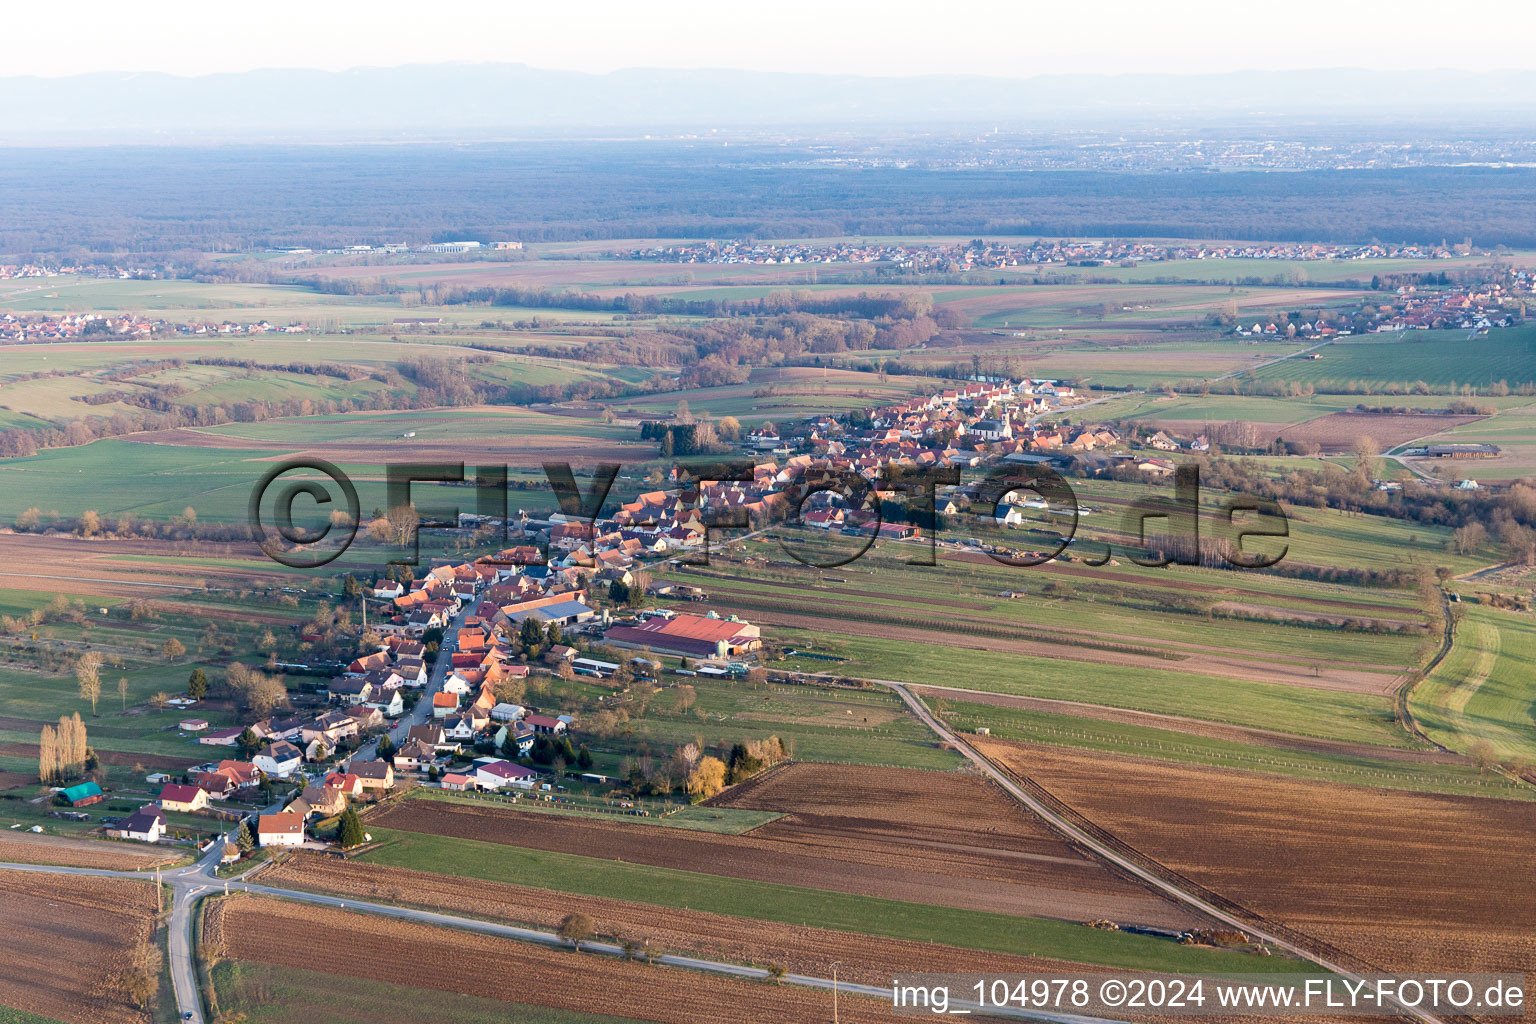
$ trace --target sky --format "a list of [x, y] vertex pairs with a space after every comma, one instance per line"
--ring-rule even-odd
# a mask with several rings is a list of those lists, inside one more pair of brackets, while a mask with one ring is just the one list
[[13, 4], [6, 14], [7, 53], [2, 75], [60, 76], [99, 71], [161, 71], [188, 76], [282, 66], [331, 70], [459, 61], [521, 63], [543, 68], [601, 73], [624, 68], [713, 68], [868, 75], [971, 74], [1021, 78], [1040, 74], [1152, 72], [1184, 73], [1350, 67], [1380, 70], [1443, 68], [1470, 70], [1536, 69], [1536, 48], [1503, 46], [1497, 41], [1530, 38], [1536, 28], [1536, 4], [1506, 0], [1478, 5], [1472, 18], [1437, 0], [1291, 0], [1281, 5], [1237, 0], [1091, 0], [1085, 3], [1033, 0], [880, 0], [705, 0], [492, 0], [366, 0], [272, 0], [225, 2], [202, 0], [77, 0], [67, 4]]

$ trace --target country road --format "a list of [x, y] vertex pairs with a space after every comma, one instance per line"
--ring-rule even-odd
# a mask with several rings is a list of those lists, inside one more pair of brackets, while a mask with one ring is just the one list
[[[920, 720], [1056, 832], [1150, 885], [1165, 895], [1210, 917], [1315, 964], [1327, 971], [1358, 982], [1361, 976], [1297, 944], [1270, 933], [1217, 907], [1198, 895], [1165, 879], [1112, 849], [1066, 819], [1021, 787], [934, 716], [922, 701], [910, 692], [905, 683], [885, 680], [867, 680], [892, 689]], [[1400, 1011], [1427, 1024], [1445, 1024], [1440, 1018], [1416, 1007], [1396, 1002]]]

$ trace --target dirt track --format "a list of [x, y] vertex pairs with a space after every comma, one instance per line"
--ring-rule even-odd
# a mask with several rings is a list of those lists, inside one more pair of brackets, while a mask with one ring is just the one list
[[988, 784], [974, 777], [871, 767], [798, 764], [727, 792], [720, 805], [786, 811], [787, 816], [741, 836], [718, 835], [640, 823], [621, 823], [428, 800], [410, 800], [369, 819], [373, 825], [762, 881], [979, 910], [1080, 921], [1100, 918], [1167, 927], [1186, 927], [1193, 920], [1186, 912], [1080, 855]]

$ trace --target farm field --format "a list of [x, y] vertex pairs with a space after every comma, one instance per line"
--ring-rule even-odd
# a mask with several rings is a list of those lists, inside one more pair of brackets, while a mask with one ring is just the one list
[[1526, 840], [1536, 822], [1536, 803], [1417, 794], [1281, 779], [1231, 770], [1175, 765], [1115, 755], [1083, 753], [979, 738], [973, 742], [987, 755], [1032, 780], [1093, 821], [1167, 867], [1269, 919], [1294, 927], [1386, 970], [1421, 969], [1430, 962], [1449, 970], [1529, 971], [1536, 962], [1536, 940], [1528, 927], [1536, 896], [1523, 882], [1536, 866], [1536, 848]]
[[983, 952], [1150, 970], [1211, 969], [1223, 966], [1236, 970], [1292, 970], [1291, 963], [1202, 947], [1181, 945], [1169, 939], [1087, 928], [1076, 922], [954, 908], [770, 883], [744, 881], [696, 871], [661, 868], [595, 857], [533, 851], [498, 843], [370, 828], [380, 846], [359, 856], [359, 862], [500, 883], [509, 882], [573, 894], [787, 925], [799, 928], [812, 927], [897, 940], [939, 944]]
[[1525, 615], [1472, 605], [1456, 628], [1452, 651], [1413, 692], [1409, 708], [1430, 739], [1462, 753], [1470, 753], [1481, 743], [1494, 758], [1520, 765], [1536, 765], [1536, 665], [1536, 625]]
[[123, 843], [106, 844], [32, 835], [0, 835], [0, 861], [14, 863], [28, 863], [116, 870], [138, 870], [180, 860], [180, 851]]
[[1410, 388], [1419, 380], [1442, 391], [1466, 384], [1484, 390], [1503, 380], [1512, 388], [1536, 380], [1536, 328], [1519, 326], [1469, 338], [1466, 331], [1413, 331], [1400, 334], [1375, 334], [1338, 340], [1321, 349], [1321, 360], [1289, 360], [1255, 371], [1256, 380], [1309, 383], [1321, 391], [1335, 390], [1359, 381], [1380, 392], [1408, 395]]
[[1415, 458], [1405, 460], [1420, 471], [1451, 481], [1468, 477], [1494, 483], [1507, 483], [1520, 478], [1536, 476], [1536, 402], [1529, 398], [1507, 400], [1520, 403], [1502, 409], [1496, 416], [1450, 428], [1424, 440], [1431, 444], [1481, 443], [1498, 445], [1501, 450], [1496, 458], [1449, 465], [1446, 460]]
[[696, 681], [694, 707], [680, 708], [676, 689], [667, 689], [657, 694], [645, 716], [628, 723], [639, 737], [668, 749], [693, 741], [705, 729], [733, 737], [760, 739], [776, 734], [799, 759], [834, 763], [863, 764], [895, 768], [952, 771], [962, 764], [959, 754], [941, 749], [929, 732], [903, 710], [899, 699], [886, 691], [802, 686], [773, 688], [768, 691], [730, 680]]
[[1383, 414], [1347, 411], [1330, 414], [1289, 426], [1279, 431], [1277, 436], [1284, 441], [1310, 446], [1326, 454], [1354, 452], [1363, 438], [1373, 441], [1377, 449], [1383, 451], [1398, 447], [1409, 442], [1480, 421], [1483, 417], [1456, 415], [1421, 414]]
[[[791, 878], [796, 886], [991, 912], [1074, 919], [1103, 917], [1168, 927], [1188, 921], [1183, 912], [1120, 880], [1070, 850], [997, 791], [970, 777], [884, 769], [796, 765], [773, 772], [718, 801], [722, 806], [775, 811], [787, 815], [741, 836], [705, 834], [636, 823], [591, 820], [422, 800], [406, 801], [369, 817], [370, 827], [468, 839], [554, 853], [604, 857], [625, 862], [775, 884]], [[947, 821], [947, 809], [961, 802], [972, 809], [958, 826]]]
[[966, 733], [984, 726], [997, 739], [1067, 747], [1182, 763], [1266, 773], [1295, 778], [1420, 792], [1532, 800], [1530, 789], [1478, 770], [1464, 758], [1427, 751], [1313, 740], [1266, 730], [1240, 728], [1101, 707], [928, 687], [913, 687], [948, 724]]
[[338, 1024], [413, 1024], [437, 1014], [463, 1024], [501, 1024], [511, 1017], [521, 1024], [632, 1024], [634, 1018], [595, 1014], [408, 986], [381, 980], [344, 976], [247, 960], [232, 960], [219, 963], [212, 974], [220, 1008], [253, 1024], [309, 1024], [319, 1012]]
[[345, 896], [375, 902], [400, 903], [551, 930], [567, 912], [583, 912], [593, 919], [600, 934], [628, 938], [649, 952], [678, 952], [718, 960], [762, 966], [777, 963], [798, 974], [830, 977], [832, 961], [842, 960], [842, 976], [859, 984], [888, 984], [891, 977], [914, 971], [1023, 972], [1063, 969], [1065, 962], [999, 954], [951, 946], [861, 935], [824, 928], [795, 926], [712, 913], [590, 897], [523, 886], [299, 854], [262, 870], [256, 880], [265, 884]]
[[[0, 1004], [71, 1024], [149, 1024], [150, 1014], [136, 1007], [115, 981], [119, 973], [130, 967], [151, 941], [158, 900], [154, 885], [134, 881], [97, 878], [68, 878], [0, 871]], [[75, 970], [57, 970], [60, 963], [74, 964]], [[69, 927], [60, 928], [61, 917], [68, 915]]]
[[[511, 992], [526, 993], [549, 1009], [676, 1024], [733, 1024], [744, 1019], [809, 1020], [830, 1011], [830, 994], [716, 977], [571, 952], [567, 953], [477, 934], [241, 895], [214, 902], [204, 921], [205, 941], [222, 949], [228, 958], [410, 987], [497, 1000]], [[849, 1022], [873, 1024], [888, 1018], [889, 1010], [870, 1001], [844, 997], [838, 1010]], [[303, 934], [319, 948], [351, 949], [353, 956], [316, 958], [306, 944], [293, 942], [294, 934]], [[468, 959], [476, 970], [444, 971], [442, 965]], [[423, 1010], [430, 1014], [438, 1010], [434, 999]]]

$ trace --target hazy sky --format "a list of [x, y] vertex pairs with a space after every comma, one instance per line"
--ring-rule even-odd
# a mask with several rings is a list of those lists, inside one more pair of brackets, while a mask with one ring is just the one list
[[548, 2], [451, 0], [271, 0], [223, 2], [204, 0], [77, 0], [66, 4], [12, 4], [6, 13], [7, 56], [0, 74], [63, 75], [94, 71], [163, 71], [189, 75], [267, 67], [345, 68], [450, 61], [507, 61], [547, 68], [602, 72], [628, 67], [726, 68], [877, 75], [968, 73], [1021, 77], [1042, 73], [1152, 71], [1179, 73], [1329, 67], [1506, 69], [1536, 67], [1536, 49], [1499, 43], [1531, 37], [1536, 25], [1536, 4], [1503, 0], [1467, 8], [1415, 0], [1291, 0], [1283, 5], [1235, 0], [1089, 0], [1085, 3], [1032, 0], [884, 0], [875, 4], [858, 0], [601, 0]]

